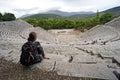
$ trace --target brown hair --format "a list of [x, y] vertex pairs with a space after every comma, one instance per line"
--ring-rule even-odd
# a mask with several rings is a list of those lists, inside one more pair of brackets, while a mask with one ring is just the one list
[[32, 32], [29, 34], [28, 41], [35, 41], [36, 39], [37, 34], [34, 32]]

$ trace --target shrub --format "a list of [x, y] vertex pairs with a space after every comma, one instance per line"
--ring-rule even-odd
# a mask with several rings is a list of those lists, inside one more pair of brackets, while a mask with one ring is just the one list
[[104, 14], [103, 14], [100, 19], [100, 21], [102, 24], [106, 24], [105, 23], [110, 21], [111, 19], [112, 21], [112, 14], [108, 13]]
[[15, 15], [11, 13], [5, 13], [3, 16], [2, 20], [5, 21], [11, 21], [16, 19]]
[[1, 13], [0, 14], [0, 21], [2, 21], [2, 17], [3, 17]]

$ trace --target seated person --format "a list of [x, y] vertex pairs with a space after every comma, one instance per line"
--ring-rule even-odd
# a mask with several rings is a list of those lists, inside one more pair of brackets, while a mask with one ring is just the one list
[[36, 63], [40, 62], [44, 59], [50, 59], [46, 57], [45, 56], [44, 51], [41, 45], [37, 40], [36, 42], [37, 36], [38, 35], [34, 32], [31, 32], [29, 35], [28, 42], [24, 43], [24, 45], [23, 45], [21, 50], [22, 52], [20, 58], [21, 65], [22, 64], [26, 66], [32, 65]]

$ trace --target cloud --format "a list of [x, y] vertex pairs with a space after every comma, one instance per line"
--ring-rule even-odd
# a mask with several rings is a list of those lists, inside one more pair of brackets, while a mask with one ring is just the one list
[[61, 9], [65, 10], [74, 11], [72, 10], [77, 11], [85, 11], [83, 10], [90, 11], [90, 10], [94, 11], [98, 10], [102, 11], [116, 6], [120, 6], [119, 2], [120, 2], [119, 0], [62, 0], [65, 7], [66, 5], [66, 7]]
[[71, 12], [82, 11], [94, 11], [94, 12], [98, 10], [100, 11], [104, 11], [103, 10], [111, 8], [116, 6], [120, 6], [119, 2], [120, 2], [119, 0], [0, 0], [0, 12], [4, 13], [5, 12], [10, 12], [14, 13], [17, 17], [19, 17], [25, 14], [32, 14], [42, 12], [44, 12], [48, 10], [58, 10]]
[[20, 12], [28, 12], [39, 9], [37, 6], [36, 8], [26, 9], [18, 9], [20, 8], [16, 9], [12, 9], [15, 11]]

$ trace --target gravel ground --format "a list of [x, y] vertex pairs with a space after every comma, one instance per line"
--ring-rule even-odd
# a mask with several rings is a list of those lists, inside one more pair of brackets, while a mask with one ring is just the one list
[[[35, 68], [33, 69], [25, 67], [18, 63], [19, 64], [12, 63], [11, 61], [7, 61], [3, 59], [0, 59], [0, 80], [94, 80], [92, 79], [82, 78], [78, 78], [66, 76], [60, 76], [56, 74], [58, 73], [54, 72], [49, 72], [45, 71]], [[98, 79], [93, 79], [96, 80]]]

